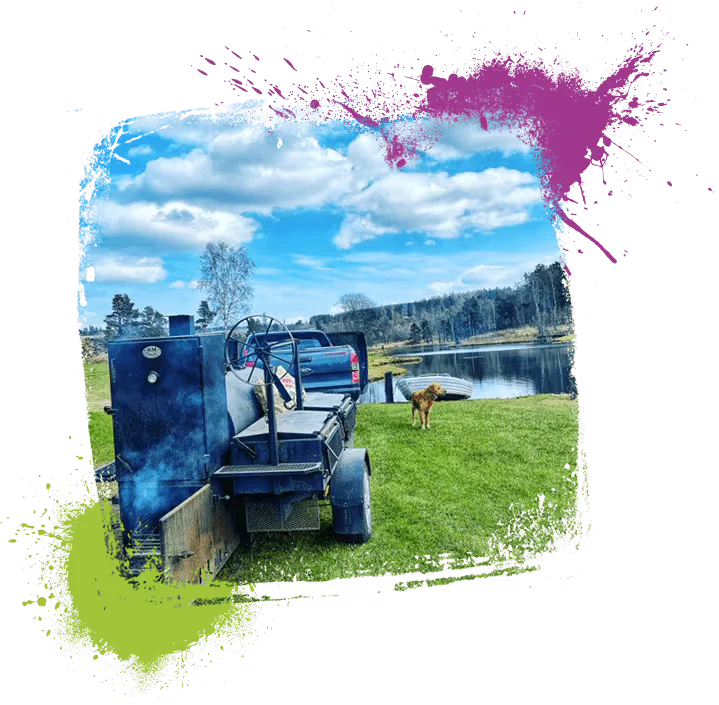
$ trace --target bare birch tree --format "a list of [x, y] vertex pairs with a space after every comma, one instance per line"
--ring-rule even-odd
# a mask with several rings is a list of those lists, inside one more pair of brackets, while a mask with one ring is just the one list
[[202, 276], [198, 287], [207, 292], [209, 303], [225, 330], [233, 325], [241, 315], [248, 312], [253, 293], [249, 280], [255, 269], [255, 265], [248, 255], [244, 246], [232, 247], [223, 242], [208, 243], [200, 259]]

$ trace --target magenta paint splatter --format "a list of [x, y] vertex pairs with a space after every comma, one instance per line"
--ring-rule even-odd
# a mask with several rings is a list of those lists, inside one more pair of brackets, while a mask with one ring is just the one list
[[205, 59], [205, 61], [214, 66], [215, 64], [216, 66], [216, 62], [208, 58], [204, 57], [201, 57]]
[[202, 69], [197, 69], [198, 72], [206, 76], [207, 76], [207, 73], [206, 72], [201, 70]]
[[672, 182], [671, 181], [667, 181], [667, 183], [670, 187], [672, 186]]
[[310, 106], [312, 109], [316, 109], [318, 108], [320, 104], [318, 100], [314, 99], [310, 102]]
[[[426, 97], [407, 114], [408, 95], [389, 97], [382, 94], [381, 86], [371, 91], [374, 101], [366, 95], [350, 96], [352, 82], [336, 83], [335, 96], [328, 95], [329, 102], [338, 105], [362, 126], [380, 131], [386, 145], [386, 162], [398, 168], [404, 167], [417, 149], [430, 150], [437, 137], [423, 134], [425, 117], [438, 118], [440, 127], [444, 121], [477, 121], [483, 130], [498, 128], [515, 133], [524, 142], [538, 151], [542, 195], [552, 223], [562, 222], [600, 249], [611, 262], [617, 262], [612, 254], [564, 211], [565, 203], [578, 203], [569, 197], [570, 190], [577, 184], [584, 209], [588, 208], [582, 176], [589, 167], [599, 167], [606, 185], [605, 166], [608, 160], [620, 157], [619, 151], [640, 163], [638, 158], [612, 140], [608, 134], [613, 127], [624, 125], [639, 127], [666, 104], [628, 94], [636, 80], [649, 75], [648, 66], [659, 50], [636, 46], [623, 63], [594, 90], [587, 88], [578, 72], [562, 73], [540, 61], [530, 62], [521, 54], [497, 57], [478, 66], [465, 77], [454, 73], [445, 78], [435, 75], [432, 65], [424, 65], [419, 78], [407, 77], [426, 86]], [[286, 95], [304, 100], [297, 92], [309, 95], [305, 88], [296, 84]], [[394, 134], [401, 127], [384, 116], [399, 113], [402, 119], [402, 135]], [[363, 98], [367, 108], [360, 113], [352, 105]], [[281, 113], [272, 108], [276, 114], [296, 116], [289, 109]], [[319, 101], [314, 98], [309, 104], [314, 110], [319, 106]], [[274, 90], [285, 100], [285, 95], [274, 85]], [[285, 62], [297, 72], [292, 62], [285, 58]], [[323, 89], [328, 90], [323, 82], [316, 79]], [[421, 98], [420, 93], [413, 93], [413, 98]], [[337, 90], [343, 99], [337, 100]]]

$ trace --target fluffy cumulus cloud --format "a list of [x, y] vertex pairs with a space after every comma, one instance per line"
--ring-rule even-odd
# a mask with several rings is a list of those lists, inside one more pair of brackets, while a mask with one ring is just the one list
[[430, 118], [394, 124], [390, 129], [403, 143], [413, 145], [418, 151], [432, 162], [443, 162], [467, 158], [478, 154], [497, 153], [504, 157], [529, 154], [531, 147], [519, 138], [520, 131], [509, 132], [505, 126], [493, 122], [490, 116], [490, 126], [488, 130], [483, 129], [478, 119], [461, 118], [456, 121], [443, 118]]
[[[220, 240], [235, 245], [250, 242], [260, 228], [252, 214], [265, 215], [298, 208], [341, 209], [345, 216], [333, 244], [345, 251], [362, 242], [400, 233], [417, 233], [429, 247], [439, 239], [466, 236], [529, 221], [531, 207], [540, 201], [538, 184], [531, 174], [503, 167], [451, 175], [444, 172], [418, 172], [390, 169], [385, 161], [385, 142], [373, 133], [360, 133], [344, 151], [323, 147], [307, 128], [283, 133], [281, 140], [256, 127], [222, 125], [210, 138], [210, 125], [185, 126], [178, 134], [195, 143], [195, 148], [181, 156], [156, 158], [148, 162], [141, 174], [119, 178], [113, 198], [102, 205], [98, 215], [104, 237], [156, 243], [172, 249], [199, 250], [208, 242]], [[430, 152], [434, 159], [451, 159], [480, 151], [528, 151], [516, 138], [505, 133], [487, 132], [471, 122], [437, 126], [442, 136]], [[320, 271], [327, 263], [308, 259], [304, 265]]]
[[163, 280], [167, 275], [160, 258], [152, 257], [108, 256], [99, 256], [94, 260], [95, 280], [99, 283], [118, 283], [151, 284]]
[[364, 187], [367, 182], [390, 173], [390, 168], [385, 160], [385, 146], [384, 141], [373, 133], [363, 133], [350, 143], [347, 150], [347, 157], [351, 164], [353, 173], [355, 177], [355, 185], [360, 188]]
[[529, 221], [529, 208], [540, 201], [540, 192], [535, 178], [529, 173], [501, 167], [477, 172], [465, 172], [451, 176], [443, 172], [438, 173], [420, 172], [414, 173], [392, 172], [370, 184], [367, 188], [346, 198], [344, 204], [350, 212], [333, 242], [340, 248], [347, 249], [360, 242], [403, 231], [418, 232], [438, 238], [455, 238], [478, 231], [489, 231], [496, 228], [520, 224]]
[[242, 244], [251, 240], [258, 226], [255, 220], [241, 215], [220, 210], [208, 210], [179, 201], [171, 201], [162, 206], [149, 202], [120, 203], [113, 201], [106, 201], [99, 209], [98, 219], [104, 236], [108, 238], [120, 237], [135, 240], [150, 240], [171, 247], [197, 249], [212, 241], [222, 241], [232, 245]]
[[454, 159], [460, 159], [481, 152], [499, 152], [505, 157], [515, 154], [528, 154], [531, 148], [516, 135], [506, 130], [498, 131], [490, 131], [484, 130], [478, 125], [471, 124], [449, 128], [446, 134], [427, 152], [428, 156], [439, 161], [448, 161]]
[[149, 201], [161, 204], [180, 200], [208, 209], [220, 208], [237, 212], [269, 213], [276, 208], [318, 207], [334, 202], [349, 189], [354, 181], [351, 162], [338, 151], [322, 147], [314, 137], [301, 134], [285, 134], [280, 149], [276, 137], [254, 128], [242, 127], [231, 131], [223, 131], [204, 149], [198, 148], [181, 157], [161, 158], [149, 162], [142, 173], [119, 183], [118, 201]]

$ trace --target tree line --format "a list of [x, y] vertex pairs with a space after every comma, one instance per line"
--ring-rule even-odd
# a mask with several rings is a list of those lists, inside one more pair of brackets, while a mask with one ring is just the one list
[[[570, 297], [562, 264], [555, 262], [548, 266], [539, 264], [515, 286], [450, 293], [417, 301], [379, 306], [369, 297], [360, 293], [346, 293], [337, 300], [341, 313], [316, 315], [288, 326], [292, 330], [311, 327], [328, 332], [352, 330], [363, 331], [369, 344], [403, 341], [412, 343], [455, 342], [485, 333], [529, 326], [536, 327], [542, 337], [552, 328], [570, 323], [572, 317]], [[249, 281], [256, 267], [243, 246], [232, 248], [223, 243], [209, 243], [201, 258], [202, 278], [198, 285], [209, 294], [196, 311], [195, 327], [199, 330], [226, 330], [248, 310], [253, 293]], [[168, 318], [150, 306], [138, 309], [127, 293], [113, 296], [110, 313], [104, 318], [105, 330], [91, 326], [81, 331], [82, 335], [92, 335], [101, 348], [113, 339], [162, 337], [168, 335]]]
[[[562, 265], [557, 261], [548, 266], [538, 264], [533, 271], [525, 274], [521, 282], [514, 286], [452, 293], [407, 303], [378, 306], [368, 297], [361, 294], [344, 295], [338, 302], [342, 313], [311, 316], [308, 326], [329, 332], [337, 332], [343, 330], [362, 330], [370, 344], [399, 341], [422, 342], [455, 342], [485, 333], [528, 326], [535, 326], [542, 337], [552, 328], [570, 323], [572, 317], [570, 297]], [[293, 327], [307, 326], [303, 321]]]

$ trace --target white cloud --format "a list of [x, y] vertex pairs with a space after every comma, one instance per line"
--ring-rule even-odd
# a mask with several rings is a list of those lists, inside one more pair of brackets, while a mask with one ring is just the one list
[[327, 260], [323, 258], [319, 258], [315, 257], [298, 254], [293, 254], [292, 257], [294, 263], [299, 266], [321, 271], [331, 269], [326, 264]]
[[452, 291], [456, 291], [511, 286], [519, 282], [524, 274], [533, 270], [537, 263], [550, 264], [557, 259], [556, 255], [544, 255], [532, 260], [517, 261], [500, 265], [483, 263], [464, 270], [454, 280], [434, 281], [429, 284], [429, 288], [433, 295], [443, 294]]
[[136, 239], [146, 239], [172, 246], [200, 248], [210, 241], [222, 241], [232, 245], [237, 245], [251, 241], [258, 226], [256, 221], [241, 215], [218, 210], [207, 210], [181, 202], [170, 202], [161, 207], [150, 202], [140, 202], [124, 204], [113, 201], [106, 201], [99, 207], [98, 218], [104, 237], [126, 237]]
[[424, 244], [427, 246], [436, 246], [436, 240], [431, 239], [427, 239]]
[[[235, 244], [251, 241], [260, 225], [243, 213], [271, 214], [275, 209], [342, 207], [346, 216], [332, 242], [340, 249], [347, 250], [362, 242], [397, 233], [420, 233], [429, 247], [439, 238], [457, 238], [529, 221], [530, 208], [541, 200], [535, 176], [505, 167], [455, 174], [390, 170], [384, 159], [385, 146], [382, 139], [373, 133], [362, 133], [348, 145], [345, 156], [336, 150], [321, 147], [307, 128], [282, 133], [280, 150], [276, 133], [244, 125], [183, 124], [166, 135], [199, 146], [181, 157], [150, 160], [142, 174], [118, 181], [117, 201], [107, 201], [101, 209], [105, 236], [152, 240], [176, 247], [197, 249], [213, 239]], [[476, 123], [443, 125], [427, 120], [427, 124], [444, 131], [432, 155], [448, 159], [481, 150], [527, 151], [525, 146], [510, 134], [483, 131]], [[296, 255], [294, 263], [320, 272], [327, 267], [326, 259]]]
[[[495, 152], [507, 157], [513, 154], [529, 154], [532, 148], [517, 136], [522, 130], [508, 131], [507, 127], [495, 121], [489, 116], [489, 130], [483, 129], [478, 118], [460, 118], [456, 121], [452, 118], [427, 118], [392, 124], [390, 137], [397, 136], [403, 144], [409, 145], [425, 155], [433, 161], [449, 161], [469, 157], [476, 154]], [[410, 153], [406, 157], [411, 163], [414, 156]]]
[[482, 152], [501, 152], [502, 156], [507, 157], [513, 154], [526, 154], [530, 153], [530, 147], [510, 132], [491, 132], [484, 130], [479, 125], [467, 125], [456, 129], [446, 138], [437, 142], [426, 154], [438, 161], [447, 161], [453, 159], [461, 159]]
[[148, 145], [142, 144], [128, 149], [127, 155], [132, 158], [136, 157], [147, 156], [152, 153], [152, 148]]
[[358, 243], [387, 234], [395, 234], [403, 231], [420, 232], [438, 238], [455, 238], [478, 231], [488, 231], [496, 228], [520, 224], [529, 221], [529, 208], [541, 199], [535, 177], [525, 172], [499, 167], [477, 172], [465, 172], [451, 176], [446, 173], [406, 172], [393, 171], [358, 193], [346, 198], [343, 203], [350, 211], [333, 242], [341, 249], [347, 249]]
[[341, 249], [348, 249], [361, 242], [372, 239], [385, 234], [398, 232], [393, 228], [384, 227], [374, 222], [371, 217], [351, 214], [344, 219], [339, 232], [333, 239], [334, 244]]
[[321, 147], [314, 137], [298, 134], [284, 134], [282, 149], [277, 149], [277, 137], [255, 128], [240, 127], [220, 132], [205, 149], [198, 148], [181, 157], [155, 159], [148, 163], [142, 174], [117, 183], [121, 200], [143, 200], [163, 203], [173, 200], [180, 200], [207, 208], [218, 208], [240, 212], [269, 213], [275, 208], [318, 207], [335, 201], [350, 189], [356, 178], [352, 173], [352, 163], [338, 151]]
[[348, 146], [347, 156], [352, 164], [354, 174], [362, 187], [368, 181], [390, 173], [391, 169], [385, 161], [385, 144], [375, 133], [362, 133]]
[[176, 289], [198, 289], [200, 284], [198, 280], [187, 281], [181, 280], [177, 280], [169, 284], [169, 288]]
[[96, 281], [102, 283], [132, 283], [149, 284], [158, 282], [165, 278], [167, 274], [163, 267], [163, 261], [158, 257], [101, 256], [95, 260]]

